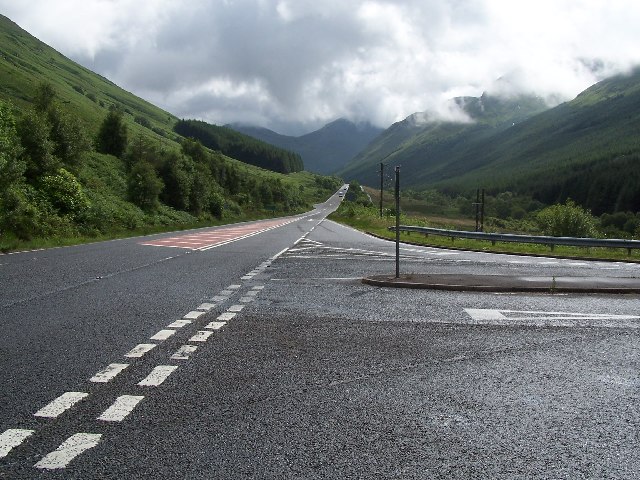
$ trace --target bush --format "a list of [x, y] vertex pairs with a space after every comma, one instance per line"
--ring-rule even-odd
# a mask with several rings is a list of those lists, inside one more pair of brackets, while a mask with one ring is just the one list
[[545, 235], [554, 236], [589, 237], [596, 237], [598, 233], [596, 226], [597, 222], [596, 218], [592, 216], [590, 212], [575, 204], [572, 200], [568, 199], [564, 205], [559, 204], [548, 207], [542, 210], [538, 213], [536, 218], [541, 230]]
[[41, 190], [46, 196], [51, 204], [62, 214], [70, 214], [75, 215], [87, 208], [89, 205], [87, 198], [83, 191], [82, 187], [73, 174], [61, 167], [56, 174], [43, 177], [41, 181]]
[[130, 200], [139, 207], [145, 210], [154, 210], [158, 208], [159, 204], [158, 197], [164, 186], [162, 181], [157, 175], [152, 165], [145, 161], [140, 161], [133, 166], [129, 174], [128, 181], [128, 192]]

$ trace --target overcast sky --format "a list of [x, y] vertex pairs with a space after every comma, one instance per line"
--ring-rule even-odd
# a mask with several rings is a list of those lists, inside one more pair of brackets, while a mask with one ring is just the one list
[[432, 111], [443, 117], [455, 116], [445, 101], [460, 94], [478, 96], [484, 91], [498, 89], [496, 78], [510, 78], [512, 92], [523, 91], [567, 100], [604, 77], [627, 70], [640, 63], [640, 3], [636, 0], [243, 0], [0, 0], [0, 12], [58, 51], [125, 88], [180, 117], [202, 119], [219, 125], [239, 121], [271, 128], [282, 133], [299, 134], [341, 117], [385, 127], [417, 111]]

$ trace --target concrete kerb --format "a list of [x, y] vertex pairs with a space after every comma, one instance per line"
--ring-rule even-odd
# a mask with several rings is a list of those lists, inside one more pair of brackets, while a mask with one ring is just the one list
[[492, 275], [428, 275], [408, 274], [396, 278], [392, 275], [377, 275], [363, 278], [362, 283], [379, 287], [444, 290], [457, 291], [508, 293], [545, 293], [549, 294], [558, 293], [609, 294], [640, 294], [640, 278], [607, 278], [597, 279], [590, 277], [527, 277]]

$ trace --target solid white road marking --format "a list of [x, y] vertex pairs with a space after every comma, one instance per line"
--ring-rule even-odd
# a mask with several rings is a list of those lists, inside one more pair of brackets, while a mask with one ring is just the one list
[[97, 373], [92, 377], [90, 379], [91, 382], [104, 383], [108, 382], [130, 365], [128, 364], [116, 363], [112, 363]]
[[178, 368], [177, 366], [156, 366], [150, 374], [138, 383], [139, 386], [158, 386], [163, 383], [170, 374]]
[[167, 326], [167, 328], [181, 328], [188, 325], [192, 323], [191, 320], [187, 320], [183, 319], [181, 320], [177, 320]]
[[130, 358], [137, 358], [141, 357], [156, 346], [156, 344], [139, 344], [126, 354], [123, 356]]
[[64, 468], [74, 459], [85, 451], [94, 447], [99, 443], [102, 434], [79, 433], [70, 437], [53, 452], [51, 452], [34, 465], [38, 469], [59, 469]]
[[176, 330], [167, 329], [163, 329], [158, 332], [149, 339], [152, 340], [162, 341], [167, 339], [176, 333]]
[[97, 418], [98, 420], [114, 422], [122, 421], [136, 406], [145, 396], [122, 395], [116, 399], [114, 403]]
[[34, 430], [20, 429], [8, 429], [0, 435], [0, 459], [8, 455], [11, 450], [21, 444], [30, 436], [34, 433]]
[[214, 303], [204, 303], [197, 307], [197, 311], [198, 310], [208, 311], [216, 307], [216, 304]]
[[565, 312], [527, 311], [484, 309], [465, 309], [468, 315], [478, 324], [517, 325], [536, 325], [559, 326], [589, 326], [631, 328], [640, 328], [640, 315], [592, 314]]
[[188, 313], [182, 318], [187, 319], [196, 319], [198, 318], [206, 312], [198, 311], [192, 311]]
[[213, 332], [211, 331], [199, 331], [188, 340], [191, 342], [206, 342], [209, 337]]
[[51, 418], [55, 418], [89, 395], [88, 393], [78, 392], [66, 392], [54, 400], [44, 407], [37, 411], [34, 415], [40, 417]]
[[197, 350], [197, 346], [193, 345], [184, 345], [174, 353], [171, 357], [171, 359], [176, 360], [185, 360], [189, 359], [189, 356]]
[[241, 312], [245, 305], [232, 305], [232, 306], [228, 308], [228, 312]]
[[217, 317], [217, 320], [226, 321], [228, 321], [232, 319], [236, 316], [236, 313], [229, 312], [225, 312], [223, 313]]
[[216, 321], [212, 321], [206, 326], [204, 327], [207, 329], [217, 330], [226, 325], [226, 322]]

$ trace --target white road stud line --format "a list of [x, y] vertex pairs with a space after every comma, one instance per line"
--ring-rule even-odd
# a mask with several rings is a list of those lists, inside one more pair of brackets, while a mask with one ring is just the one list
[[198, 306], [196, 310], [199, 310], [208, 311], [216, 307], [216, 304], [214, 303], [204, 303], [199, 306]]
[[20, 429], [8, 429], [0, 435], [0, 459], [8, 455], [11, 450], [16, 447], [20, 445], [30, 436], [35, 432], [34, 430]]
[[198, 311], [192, 311], [188, 313], [182, 318], [187, 319], [196, 319], [198, 318], [206, 312]]
[[217, 330], [226, 325], [226, 322], [220, 321], [212, 321], [207, 326], [203, 327], [207, 329]]
[[89, 381], [99, 383], [106, 383], [113, 379], [122, 371], [130, 365], [128, 364], [116, 363], [112, 363], [94, 375]]
[[239, 305], [235, 304], [237, 305], [232, 305], [232, 306], [228, 308], [228, 312], [241, 312], [245, 305]]
[[47, 455], [33, 466], [40, 469], [63, 469], [74, 459], [85, 451], [94, 447], [98, 444], [101, 438], [101, 434], [82, 433], [78, 433], [70, 437], [55, 450]]
[[192, 323], [191, 320], [181, 319], [183, 320], [177, 320], [167, 326], [167, 328], [181, 328], [188, 325]]
[[184, 345], [174, 353], [170, 358], [174, 360], [185, 360], [189, 359], [190, 355], [197, 350], [197, 346], [193, 345]]
[[88, 393], [80, 392], [66, 392], [35, 413], [34, 416], [49, 418], [55, 418], [89, 395]]
[[168, 329], [163, 329], [158, 332], [150, 338], [152, 340], [163, 341], [167, 339], [176, 333], [176, 330]]
[[155, 347], [156, 347], [156, 344], [139, 344], [123, 356], [130, 358], [139, 358], [141, 357]]
[[191, 342], [206, 342], [209, 337], [213, 332], [211, 331], [199, 331], [188, 340]]
[[151, 372], [151, 373], [137, 384], [139, 386], [158, 386], [163, 383], [170, 374], [178, 368], [177, 366], [156, 366]]
[[136, 406], [145, 396], [122, 395], [116, 399], [114, 403], [97, 418], [97, 420], [116, 422], [122, 421], [126, 416], [130, 414]]
[[233, 319], [236, 315], [236, 313], [228, 312], [224, 312], [217, 317], [217, 320], [224, 321], [226, 321], [225, 322]]

